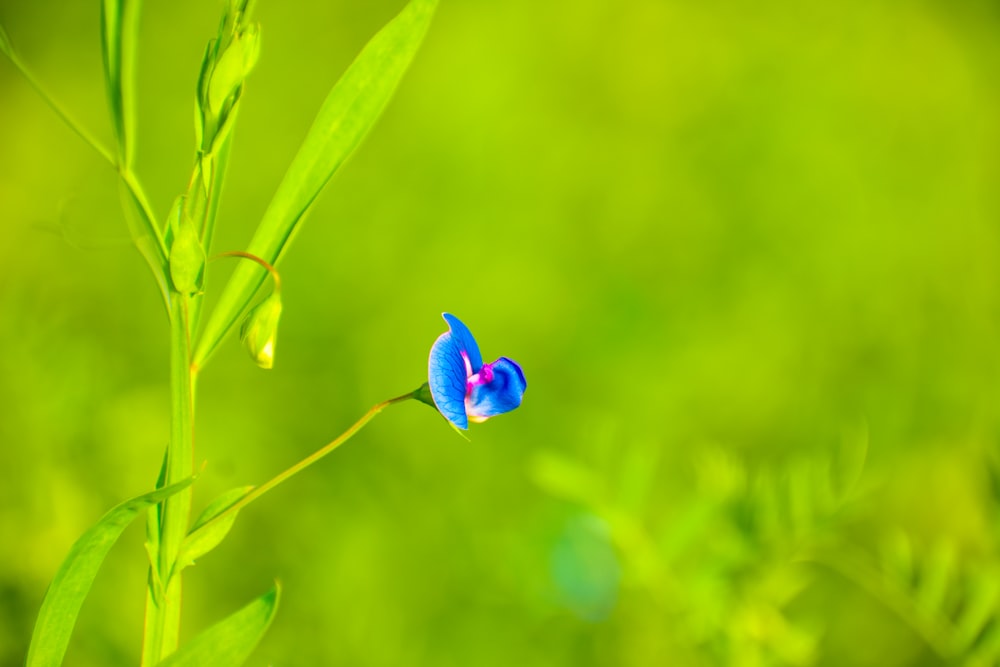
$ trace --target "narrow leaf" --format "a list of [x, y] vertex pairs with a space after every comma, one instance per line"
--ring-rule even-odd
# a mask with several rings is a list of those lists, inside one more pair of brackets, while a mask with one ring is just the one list
[[204, 631], [187, 644], [161, 662], [159, 667], [201, 667], [205, 665], [216, 667], [238, 667], [245, 662], [264, 634], [272, 621], [278, 605], [280, 594], [280, 585], [276, 582], [274, 588], [235, 613]]
[[119, 149], [118, 156], [119, 165], [127, 169], [131, 162], [132, 148], [130, 135], [133, 123], [133, 81], [134, 47], [137, 40], [138, 18], [141, 0], [101, 0], [101, 36], [106, 86], [113, 129]]
[[[149, 591], [158, 605], [162, 597], [163, 584], [159, 575], [159, 567], [160, 557], [162, 508], [160, 504], [156, 504], [149, 508], [147, 515], [145, 549], [150, 563], [149, 580]], [[166, 449], [164, 455], [155, 486], [157, 491], [165, 486], [169, 449]]]
[[248, 486], [233, 489], [223, 494], [209, 504], [196, 521], [188, 535], [182, 543], [178, 553], [177, 560], [172, 574], [175, 575], [184, 568], [195, 563], [198, 559], [218, 546], [230, 531], [235, 521], [238, 512], [234, 512], [217, 521], [211, 521], [248, 493], [254, 487]]
[[27, 667], [57, 666], [61, 664], [81, 606], [90, 589], [100, 567], [108, 553], [126, 527], [142, 512], [190, 485], [193, 477], [173, 485], [145, 494], [124, 502], [112, 509], [78, 539], [61, 565], [48, 589], [37, 618], [26, 663]]
[[[371, 129], [391, 97], [412, 60], [428, 28], [437, 0], [413, 0], [368, 43], [329, 94], [266, 211], [247, 250], [273, 264], [281, 257], [301, 220], [323, 187]], [[235, 324], [266, 277], [265, 272], [244, 263], [235, 269], [207, 323], [193, 361], [200, 367]]]
[[165, 304], [169, 304], [169, 262], [165, 243], [148, 208], [148, 204], [130, 181], [130, 174], [123, 173], [120, 182], [120, 193], [124, 213], [135, 245], [151, 269]]

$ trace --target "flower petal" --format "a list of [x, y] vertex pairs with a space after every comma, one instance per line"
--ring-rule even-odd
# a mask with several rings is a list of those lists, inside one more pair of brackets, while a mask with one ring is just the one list
[[465, 409], [465, 400], [467, 380], [466, 368], [461, 349], [452, 332], [447, 332], [438, 337], [431, 350], [429, 358], [428, 383], [436, 407], [449, 422], [462, 429], [468, 429], [468, 419]]
[[[506, 357], [502, 357], [488, 365], [492, 375], [488, 382], [473, 385], [465, 406], [468, 416], [474, 421], [482, 421], [490, 417], [511, 411], [519, 406], [526, 388], [526, 381], [522, 370], [517, 363]], [[480, 372], [481, 376], [487, 374]]]
[[448, 324], [459, 350], [467, 354], [471, 367], [471, 373], [478, 373], [483, 364], [481, 354], [477, 343], [469, 329], [456, 317], [449, 313], [443, 313], [442, 316]]

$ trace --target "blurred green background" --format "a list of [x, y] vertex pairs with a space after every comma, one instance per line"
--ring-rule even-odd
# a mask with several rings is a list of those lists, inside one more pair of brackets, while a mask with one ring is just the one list
[[[184, 633], [187, 638], [281, 580], [282, 609], [251, 665], [993, 665], [1000, 650], [1000, 529], [996, 455], [1000, 446], [1000, 232], [1000, 6], [994, 1], [847, 0], [827, 3], [655, 0], [613, 2], [444, 0], [422, 50], [379, 125], [318, 201], [282, 265], [285, 311], [274, 371], [260, 372], [232, 339], [203, 374], [198, 396], [196, 510], [226, 488], [260, 482], [324, 444], [373, 404], [419, 385], [445, 309], [469, 323], [489, 360], [506, 354], [522, 363], [530, 385], [521, 410], [473, 428], [466, 443], [424, 405], [394, 407], [337, 453], [242, 513], [230, 538], [186, 575]], [[44, 590], [73, 541], [111, 505], [152, 487], [168, 434], [167, 321], [148, 269], [129, 243], [113, 171], [55, 117], [5, 60], [0, 60], [0, 407], [0, 665], [21, 663]], [[214, 250], [243, 248], [327, 91], [367, 39], [403, 5], [399, 0], [258, 3], [263, 55], [246, 88]], [[193, 88], [205, 44], [218, 28], [218, 2], [145, 2], [140, 49], [137, 169], [161, 220], [188, 181], [193, 157]], [[26, 61], [81, 122], [111, 145], [103, 87], [96, 1], [0, 1], [0, 19]], [[82, 612], [67, 665], [137, 664], [147, 568], [138, 524], [112, 552]], [[231, 266], [212, 264], [207, 290], [219, 289]]]

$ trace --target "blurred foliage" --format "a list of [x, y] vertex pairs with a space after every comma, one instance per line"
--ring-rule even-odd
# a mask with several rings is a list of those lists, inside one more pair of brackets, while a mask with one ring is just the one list
[[[468, 444], [423, 406], [394, 407], [336, 455], [241, 514], [226, 543], [186, 572], [184, 638], [281, 580], [283, 607], [250, 664], [313, 665], [992, 665], [1000, 654], [998, 520], [1000, 249], [1000, 6], [990, 1], [709, 2], [634, 0], [618, 3], [444, 1], [421, 52], [379, 125], [320, 199], [283, 262], [281, 349], [270, 372], [256, 369], [233, 338], [222, 347], [199, 386], [195, 512], [228, 488], [262, 481], [327, 442], [374, 403], [420, 384], [443, 309], [456, 313], [474, 329], [488, 359], [505, 354], [522, 363], [531, 386], [519, 411], [474, 428]], [[167, 326], [155, 285], [128, 239], [113, 172], [49, 111], [5, 60], [0, 60], [0, 191], [6, 236], [0, 250], [0, 664], [20, 663], [45, 589], [73, 541], [115, 503], [152, 488], [168, 432]], [[216, 250], [243, 248], [326, 93], [362, 45], [403, 3], [258, 3], [261, 57], [244, 90], [215, 241]], [[216, 2], [145, 3], [140, 40], [134, 165], [161, 220], [187, 183], [194, 146], [192, 111], [199, 64], [220, 15]], [[0, 2], [0, 24], [39, 77], [107, 146], [112, 144], [102, 84], [98, 2]], [[111, 554], [83, 608], [68, 665], [134, 664], [139, 653], [146, 572], [141, 526], [132, 527]], [[232, 265], [210, 263], [203, 280], [217, 290]]]

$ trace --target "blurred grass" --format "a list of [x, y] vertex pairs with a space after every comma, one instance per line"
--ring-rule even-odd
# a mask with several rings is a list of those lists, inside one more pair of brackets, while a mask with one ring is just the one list
[[[417, 386], [446, 308], [469, 323], [489, 359], [505, 354], [523, 363], [531, 386], [521, 410], [473, 429], [469, 445], [421, 405], [396, 407], [321, 466], [242, 514], [226, 544], [189, 571], [183, 632], [187, 637], [242, 604], [276, 576], [283, 582], [282, 609], [252, 664], [322, 665], [940, 664], [913, 629], [864, 591], [825, 568], [791, 563], [798, 537], [790, 526], [767, 540], [754, 533], [763, 506], [742, 498], [759, 478], [795, 479], [794, 469], [831, 456], [845, 427], [868, 423], [869, 457], [858, 498], [815, 531], [828, 543], [851, 543], [875, 559], [884, 536], [901, 529], [927, 554], [942, 540], [954, 545], [961, 565], [997, 561], [997, 511], [984, 466], [1000, 435], [997, 382], [1000, 142], [998, 8], [991, 2], [696, 3], [673, 0], [533, 3], [443, 2], [418, 59], [380, 123], [317, 204], [283, 265], [285, 312], [274, 371], [261, 373], [230, 340], [204, 374], [199, 398], [197, 459], [209, 461], [196, 490], [195, 508], [229, 487], [261, 481], [329, 440], [373, 403]], [[115, 502], [151, 488], [167, 438], [167, 331], [155, 287], [127, 238], [112, 171], [56, 120], [4, 60], [0, 64], [0, 191], [6, 237], [0, 249], [0, 663], [20, 662], [43, 591], [73, 540]], [[263, 55], [246, 88], [216, 240], [218, 250], [243, 247], [326, 92], [370, 35], [399, 9], [399, 2], [259, 3]], [[145, 2], [138, 66], [136, 168], [161, 219], [191, 172], [193, 87], [205, 42], [216, 30], [216, 4]], [[0, 1], [0, 18], [23, 57], [89, 128], [111, 145], [102, 86], [96, 2], [24, 3]], [[139, 653], [145, 572], [137, 529], [99, 577], [68, 656], [71, 665], [131, 664]], [[552, 494], [533, 474], [540, 451], [552, 452], [602, 480], [614, 515]], [[231, 266], [211, 265], [207, 289], [218, 289]], [[648, 551], [635, 551], [635, 531], [649, 539]]]

